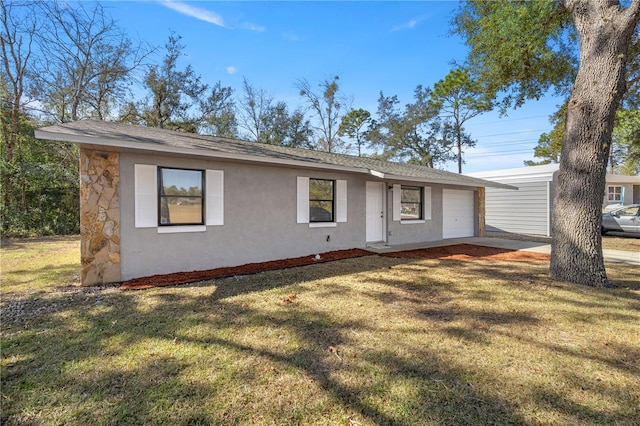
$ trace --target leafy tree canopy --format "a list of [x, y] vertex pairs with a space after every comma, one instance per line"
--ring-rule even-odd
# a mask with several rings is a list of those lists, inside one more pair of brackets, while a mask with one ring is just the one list
[[191, 116], [191, 109], [203, 96], [209, 86], [201, 82], [201, 77], [195, 73], [192, 67], [188, 65], [183, 69], [179, 69], [178, 61], [183, 54], [184, 46], [180, 41], [182, 36], [172, 33], [165, 45], [165, 55], [161, 64], [150, 66], [144, 77], [144, 83], [150, 94], [140, 106], [142, 123], [150, 127], [165, 128], [190, 132], [196, 132], [199, 120]]
[[343, 116], [339, 127], [338, 136], [347, 136], [355, 141], [357, 146], [358, 156], [362, 156], [362, 147], [365, 142], [368, 129], [368, 127], [372, 125], [373, 120], [372, 120], [370, 112], [360, 108], [361, 109], [353, 109]]
[[475, 71], [477, 79], [491, 98], [501, 95], [502, 99], [501, 106], [504, 112], [509, 107], [522, 106], [527, 99], [538, 99], [552, 89], [559, 94], [568, 94], [576, 74], [578, 60], [577, 39], [569, 11], [558, 2], [552, 1], [503, 1], [481, 0], [467, 2], [461, 6], [452, 23], [454, 33], [462, 36], [470, 50], [468, 57], [468, 68]]
[[475, 147], [475, 142], [469, 134], [465, 132], [464, 125], [467, 121], [493, 108], [493, 103], [490, 95], [485, 92], [481, 84], [473, 78], [468, 68], [455, 68], [448, 73], [446, 77], [435, 84], [429, 100], [431, 106], [437, 108], [440, 116], [444, 118], [451, 131], [444, 133], [453, 138], [452, 143], [456, 145], [457, 152], [458, 172], [462, 173], [463, 156], [463, 147]]
[[621, 174], [632, 175], [640, 175], [640, 109], [633, 110], [623, 110], [619, 112], [616, 118], [616, 126], [613, 133], [613, 151], [610, 170]]
[[443, 124], [438, 114], [438, 108], [429, 103], [431, 90], [419, 85], [414, 92], [414, 102], [408, 104], [401, 108], [397, 96], [386, 97], [381, 92], [378, 102], [378, 120], [373, 130], [367, 134], [372, 146], [382, 148], [381, 158], [423, 165], [430, 167], [441, 164], [454, 158], [452, 152], [452, 138], [446, 136], [451, 130], [450, 126]]

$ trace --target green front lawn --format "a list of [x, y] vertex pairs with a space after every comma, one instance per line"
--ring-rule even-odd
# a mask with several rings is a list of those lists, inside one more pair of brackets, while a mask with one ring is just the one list
[[601, 290], [549, 280], [546, 263], [431, 260], [414, 261], [373, 256], [191, 285], [124, 292], [114, 287], [85, 289], [77, 287], [78, 239], [55, 239], [28, 242], [2, 248], [1, 397], [2, 425], [211, 424], [441, 425], [448, 424], [504, 424], [637, 425], [640, 413], [640, 267], [610, 263], [607, 272], [618, 288]]

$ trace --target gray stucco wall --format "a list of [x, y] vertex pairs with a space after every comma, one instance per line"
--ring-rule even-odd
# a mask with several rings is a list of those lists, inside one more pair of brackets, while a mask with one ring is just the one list
[[[317, 170], [300, 169], [231, 162], [122, 153], [120, 157], [121, 189], [121, 260], [123, 280], [158, 274], [206, 269], [310, 255], [335, 250], [366, 247], [366, 182], [380, 180], [372, 176]], [[224, 225], [206, 227], [206, 232], [172, 233], [158, 233], [157, 228], [135, 228], [134, 164], [146, 164], [178, 168], [224, 170]], [[335, 227], [314, 227], [297, 223], [297, 176], [325, 179], [343, 179], [347, 181], [347, 223], [337, 223]], [[431, 187], [431, 219], [420, 223], [407, 224], [393, 221], [391, 185], [411, 182], [385, 181], [386, 201], [386, 238], [390, 245], [442, 240], [442, 185], [423, 184]]]
[[[366, 181], [383, 181], [373, 176], [337, 172], [268, 166], [234, 162], [122, 153], [120, 157], [121, 189], [121, 270], [123, 280], [158, 274], [206, 269], [310, 255], [334, 250], [366, 247]], [[205, 232], [174, 233], [158, 233], [157, 228], [135, 228], [134, 164], [147, 164], [167, 167], [220, 170], [224, 170], [224, 226], [207, 226]], [[342, 179], [347, 181], [347, 223], [337, 223], [335, 227], [314, 227], [297, 223], [297, 176], [330, 179]], [[442, 240], [442, 201], [443, 185], [423, 184], [431, 187], [431, 219], [418, 223], [407, 224], [393, 221], [391, 185], [416, 183], [397, 181], [384, 181], [386, 194], [386, 224], [385, 235], [388, 243], [393, 245]]]
[[[357, 218], [364, 216], [365, 193], [362, 189], [365, 185], [364, 176], [331, 173], [324, 171], [309, 172], [300, 170], [233, 163], [153, 156], [122, 154], [121, 159], [121, 192], [122, 278], [126, 280], [137, 277], [181, 271], [199, 270], [307, 255], [334, 250], [365, 246], [365, 223]], [[170, 167], [224, 170], [224, 226], [208, 226], [206, 232], [159, 234], [156, 228], [134, 228], [134, 167], [136, 163]], [[296, 224], [296, 176], [309, 176], [310, 172], [313, 178], [348, 179], [348, 222], [327, 228], [310, 228], [308, 224]]]
[[[610, 205], [616, 205], [621, 204], [628, 205], [638, 203], [640, 203], [640, 186], [632, 183], [623, 183], [607, 182], [605, 185], [605, 193], [603, 197], [603, 209]], [[621, 203], [621, 201], [608, 201], [608, 188], [611, 186], [618, 186], [624, 188], [625, 193], [624, 202], [625, 203]]]

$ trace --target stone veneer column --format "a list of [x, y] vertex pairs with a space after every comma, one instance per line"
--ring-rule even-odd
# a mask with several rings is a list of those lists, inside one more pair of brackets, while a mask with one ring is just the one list
[[97, 285], [121, 281], [120, 256], [120, 215], [119, 192], [119, 154], [80, 149], [80, 202], [81, 258], [82, 267], [81, 282], [83, 286]]
[[477, 198], [478, 220], [478, 237], [486, 237], [486, 196], [485, 187], [477, 187]]

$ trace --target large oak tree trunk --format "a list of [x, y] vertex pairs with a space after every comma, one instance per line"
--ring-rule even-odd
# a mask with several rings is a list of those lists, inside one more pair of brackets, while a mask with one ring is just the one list
[[631, 35], [638, 23], [638, 0], [634, 0], [634, 6], [624, 11], [616, 6], [615, 2], [599, 0], [567, 1], [580, 37], [580, 66], [569, 101], [552, 222], [552, 243], [550, 277], [593, 286], [605, 286], [609, 285], [604, 264], [600, 232], [606, 168], [610, 150], [615, 113], [625, 89], [625, 64]]

